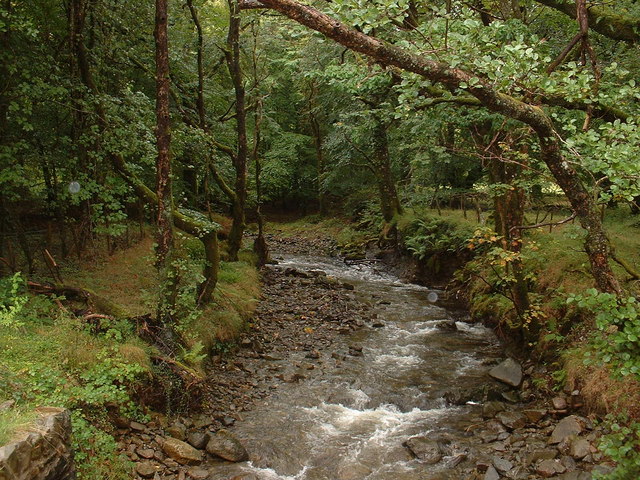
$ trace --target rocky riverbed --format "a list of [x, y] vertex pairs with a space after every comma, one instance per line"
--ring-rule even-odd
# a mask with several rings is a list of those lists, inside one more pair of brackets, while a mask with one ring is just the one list
[[[263, 476], [254, 472], [224, 475], [218, 466], [250, 459], [255, 465], [268, 464], [254, 451], [255, 441], [238, 440], [234, 433], [234, 424], [243, 420], [256, 403], [277, 394], [281, 388], [322, 378], [326, 371], [362, 359], [363, 346], [350, 340], [356, 330], [386, 328], [375, 314], [375, 299], [366, 303], [354, 295], [352, 285], [313, 269], [302, 269], [275, 265], [263, 270], [263, 297], [251, 327], [232, 354], [215, 357], [212, 361], [207, 382], [210, 389], [206, 413], [172, 418], [157, 416], [148, 424], [132, 423], [120, 425], [119, 436], [121, 449], [136, 465], [136, 478], [167, 479], [250, 480], [294, 477]], [[424, 466], [419, 479], [472, 479], [481, 480], [555, 478], [570, 480], [588, 480], [594, 471], [605, 472], [612, 468], [596, 447], [601, 431], [583, 411], [580, 391], [566, 392], [548, 400], [534, 396], [529, 377], [535, 367], [508, 360], [497, 364], [491, 362], [486, 367], [486, 386], [479, 388], [455, 387], [443, 394], [446, 404], [471, 409], [463, 425], [456, 426], [462, 433], [451, 434], [444, 430], [409, 436], [402, 443], [406, 457]], [[308, 242], [291, 238], [274, 242], [280, 250], [305, 253], [332, 248], [329, 241], [323, 240], [310, 247]], [[336, 480], [366, 480], [372, 470], [359, 466], [341, 470]], [[438, 329], [456, 331], [467, 328], [463, 322], [451, 321], [438, 324]]]

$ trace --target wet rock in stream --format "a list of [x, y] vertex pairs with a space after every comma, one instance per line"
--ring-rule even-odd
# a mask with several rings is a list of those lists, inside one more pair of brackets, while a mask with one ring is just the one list
[[418, 437], [412, 437], [403, 444], [412, 452], [412, 454], [417, 458], [426, 464], [431, 465], [440, 462], [443, 456], [442, 449], [438, 441], [422, 436]]
[[212, 435], [206, 446], [206, 451], [210, 454], [224, 459], [231, 462], [239, 462], [247, 460], [249, 456], [247, 451], [240, 441], [232, 434], [225, 430], [221, 430]]

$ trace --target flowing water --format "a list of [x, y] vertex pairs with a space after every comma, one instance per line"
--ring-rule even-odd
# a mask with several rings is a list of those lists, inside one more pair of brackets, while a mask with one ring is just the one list
[[[456, 454], [465, 451], [466, 427], [478, 420], [478, 405], [449, 406], [444, 399], [446, 393], [461, 387], [470, 388], [483, 385], [487, 380], [487, 364], [501, 355], [500, 346], [491, 332], [484, 327], [454, 320], [451, 313], [437, 304], [438, 291], [402, 282], [378, 269], [374, 263], [347, 265], [337, 259], [320, 257], [284, 256], [278, 268], [293, 267], [302, 270], [321, 270], [355, 286], [354, 295], [371, 304], [383, 328], [366, 327], [340, 339], [334, 345], [335, 351], [346, 351], [349, 345], [360, 345], [364, 355], [332, 358], [325, 357], [320, 367], [311, 370], [299, 383], [283, 384], [276, 393], [251, 410], [232, 429], [247, 445], [252, 461], [238, 464], [218, 464], [211, 469], [214, 479], [242, 478], [268, 480], [414, 480], [435, 478], [437, 474], [445, 475], [455, 464]], [[437, 465], [427, 465], [414, 458], [402, 442], [417, 435], [446, 440], [452, 446]], [[443, 322], [456, 327], [443, 329]], [[299, 362], [306, 362], [301, 352]]]

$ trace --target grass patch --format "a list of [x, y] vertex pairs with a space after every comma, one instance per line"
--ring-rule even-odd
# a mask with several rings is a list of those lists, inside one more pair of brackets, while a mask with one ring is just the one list
[[344, 230], [349, 230], [349, 225], [346, 220], [338, 218], [324, 218], [317, 215], [312, 215], [284, 223], [267, 222], [266, 227], [267, 232], [275, 233], [279, 236], [284, 238], [293, 237], [307, 238], [311, 239], [316, 238], [320, 235], [338, 239]]
[[13, 409], [4, 410], [0, 411], [0, 446], [6, 445], [17, 438], [21, 433], [29, 431], [34, 426], [34, 422], [37, 416], [35, 412], [30, 410], [26, 411], [11, 408]]
[[[218, 280], [218, 284], [214, 297], [214, 302], [189, 321], [182, 329], [191, 349], [201, 343], [207, 353], [217, 353], [223, 350], [228, 350], [239, 336], [247, 327], [249, 319], [253, 316], [260, 294], [260, 283], [258, 273], [253, 263], [239, 262], [221, 262]], [[242, 251], [238, 257], [252, 259], [251, 253]]]
[[123, 307], [128, 317], [140, 316], [154, 312], [155, 306], [155, 294], [158, 282], [158, 274], [154, 267], [153, 240], [149, 235], [136, 244], [125, 250], [119, 250], [112, 257], [102, 259], [96, 263], [86, 262], [76, 267], [75, 271], [66, 268], [65, 277], [74, 279], [70, 283], [75, 284], [82, 288], [91, 290], [102, 297]]
[[640, 419], [640, 381], [636, 378], [627, 377], [623, 378], [617, 378], [606, 365], [585, 365], [583, 361], [585, 351], [590, 347], [583, 345], [572, 350], [563, 357], [566, 374], [566, 382], [572, 390], [579, 389], [586, 400], [588, 409], [601, 415], [611, 414], [615, 416], [625, 415], [635, 419]]

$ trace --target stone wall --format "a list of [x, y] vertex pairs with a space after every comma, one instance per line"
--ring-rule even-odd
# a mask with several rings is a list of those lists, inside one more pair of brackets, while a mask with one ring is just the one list
[[20, 435], [17, 440], [0, 448], [0, 480], [72, 480], [76, 478], [73, 463], [73, 456], [70, 439], [71, 433], [70, 411], [60, 408], [44, 407], [37, 410], [39, 417], [32, 428]]

